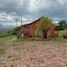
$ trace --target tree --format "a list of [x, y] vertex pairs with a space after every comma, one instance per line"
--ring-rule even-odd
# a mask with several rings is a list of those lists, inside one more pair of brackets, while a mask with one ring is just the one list
[[14, 35], [18, 35], [18, 33], [21, 28], [21, 26], [14, 28], [12, 34]]
[[59, 21], [58, 25], [58, 29], [61, 30], [67, 29], [67, 22], [64, 20], [60, 20], [62, 21]]
[[51, 23], [52, 25], [52, 20], [50, 18], [46, 17], [44, 17], [41, 21], [40, 28], [42, 31], [43, 38], [47, 38], [47, 31], [49, 30], [50, 26]]

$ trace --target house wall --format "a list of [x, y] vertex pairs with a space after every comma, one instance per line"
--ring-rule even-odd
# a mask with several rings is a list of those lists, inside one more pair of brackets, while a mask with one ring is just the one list
[[38, 20], [34, 22], [34, 23], [23, 26], [21, 30], [22, 30], [22, 34], [23, 32], [24, 36], [28, 37], [26, 36], [31, 37], [35, 36], [35, 32], [38, 27], [39, 29], [40, 23], [40, 21]]
[[[40, 22], [42, 18], [40, 19], [39, 19], [29, 24], [25, 25], [23, 25], [20, 32], [22, 33], [24, 37], [33, 37], [38, 35], [43, 37], [42, 33], [43, 32], [39, 30], [38, 32], [38, 28], [40, 27]], [[50, 26], [50, 30], [48, 32], [48, 37], [55, 38], [56, 34], [55, 33], [55, 25], [53, 24], [51, 25]]]

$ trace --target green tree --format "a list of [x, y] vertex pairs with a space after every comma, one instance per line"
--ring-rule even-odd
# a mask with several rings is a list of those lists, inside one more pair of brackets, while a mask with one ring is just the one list
[[44, 17], [41, 21], [40, 28], [42, 31], [43, 38], [47, 38], [47, 31], [49, 30], [50, 26], [51, 23], [52, 25], [52, 20], [50, 18], [46, 17]]
[[64, 20], [60, 20], [62, 21], [59, 21], [58, 25], [58, 29], [61, 30], [67, 29], [67, 22]]
[[17, 35], [19, 31], [21, 28], [21, 26], [20, 26], [18, 27], [17, 27], [12, 30], [12, 34], [15, 35]]

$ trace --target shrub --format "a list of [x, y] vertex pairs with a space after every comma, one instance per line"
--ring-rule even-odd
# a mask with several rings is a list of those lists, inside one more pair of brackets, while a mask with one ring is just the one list
[[67, 38], [67, 33], [63, 34], [63, 37], [66, 38]]

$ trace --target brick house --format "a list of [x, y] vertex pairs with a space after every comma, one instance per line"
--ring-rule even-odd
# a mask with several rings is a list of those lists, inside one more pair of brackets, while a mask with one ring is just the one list
[[[42, 37], [42, 32], [39, 28], [40, 26], [40, 21], [45, 17], [40, 17], [40, 18], [36, 20], [31, 23], [23, 25], [22, 25], [21, 29], [19, 33], [24, 37], [36, 37], [34, 36]], [[52, 24], [49, 31], [48, 32], [48, 36], [54, 38], [55, 36], [55, 26], [56, 25]]]

